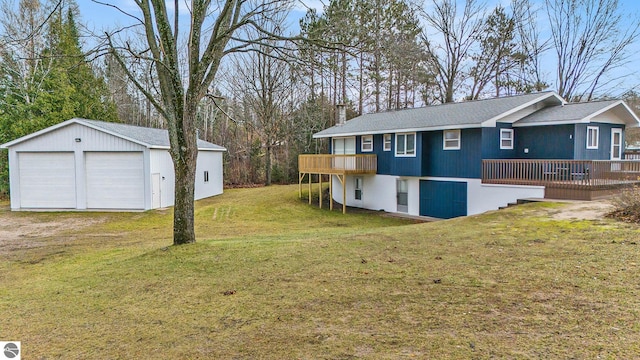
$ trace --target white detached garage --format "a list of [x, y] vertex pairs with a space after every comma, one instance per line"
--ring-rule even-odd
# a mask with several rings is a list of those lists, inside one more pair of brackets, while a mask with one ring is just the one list
[[[12, 210], [61, 210], [65, 209], [92, 210], [146, 210], [174, 205], [174, 168], [169, 152], [169, 138], [166, 130], [75, 118], [12, 141], [0, 146], [9, 150], [10, 193]], [[195, 191], [195, 200], [221, 194], [223, 190], [223, 153], [227, 149], [199, 139]]]

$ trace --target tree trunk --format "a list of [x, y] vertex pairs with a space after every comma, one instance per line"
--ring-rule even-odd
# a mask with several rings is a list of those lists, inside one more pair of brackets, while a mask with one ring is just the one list
[[270, 142], [268, 142], [266, 147], [265, 162], [265, 185], [267, 186], [271, 185], [272, 179], [272, 167], [271, 156], [272, 150]]
[[173, 137], [178, 143], [171, 147], [172, 156], [175, 172], [175, 180], [174, 227], [173, 234], [174, 240], [174, 245], [178, 245], [196, 242], [194, 226], [194, 202], [195, 188], [196, 166], [197, 155], [198, 151], [194, 125], [196, 113], [195, 108], [185, 111], [183, 120], [176, 122], [176, 130], [177, 136]]

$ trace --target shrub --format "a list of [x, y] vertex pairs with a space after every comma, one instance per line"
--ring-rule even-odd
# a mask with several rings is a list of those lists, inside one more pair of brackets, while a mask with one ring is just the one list
[[640, 223], [640, 186], [636, 185], [632, 187], [624, 189], [617, 195], [612, 198], [612, 203], [615, 207], [615, 210], [608, 216], [624, 221], [629, 222]]

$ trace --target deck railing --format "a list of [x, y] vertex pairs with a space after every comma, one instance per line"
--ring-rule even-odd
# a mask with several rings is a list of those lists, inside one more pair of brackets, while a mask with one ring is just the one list
[[619, 160], [513, 160], [499, 159], [501, 160], [483, 160], [482, 169], [482, 182], [488, 184], [506, 184], [552, 186], [556, 188], [579, 189], [587, 187], [611, 187], [638, 182], [640, 178], [640, 161]]
[[328, 154], [312, 155], [304, 154], [299, 156], [298, 162], [299, 172], [303, 173], [326, 174], [375, 174], [377, 170], [377, 156], [368, 154], [346, 155], [338, 155]]

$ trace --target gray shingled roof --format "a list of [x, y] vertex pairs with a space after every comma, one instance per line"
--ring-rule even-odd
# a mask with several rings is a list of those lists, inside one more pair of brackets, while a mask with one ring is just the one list
[[514, 123], [514, 126], [520, 125], [542, 123], [546, 123], [551, 121], [559, 123], [574, 123], [589, 117], [601, 110], [620, 101], [618, 100], [608, 100], [606, 101], [598, 101], [590, 102], [565, 104], [564, 106], [555, 106], [542, 109]]
[[[149, 128], [124, 124], [76, 118], [75, 120], [79, 123], [83, 123], [87, 125], [103, 129], [110, 133], [122, 136], [152, 147], [170, 147], [168, 131], [164, 129]], [[212, 150], [225, 151], [225, 148], [203, 140], [198, 139], [198, 148], [202, 150]]]
[[479, 127], [484, 122], [502, 116], [519, 107], [539, 99], [543, 99], [553, 96], [555, 92], [544, 92], [515, 96], [429, 106], [420, 108], [408, 109], [361, 115], [348, 121], [343, 126], [334, 126], [314, 134], [316, 138], [344, 135], [351, 135], [369, 133], [380, 133], [410, 130], [414, 131], [450, 127]]

